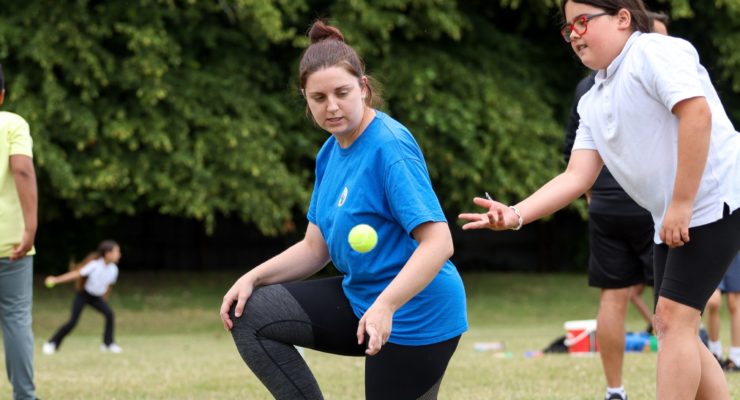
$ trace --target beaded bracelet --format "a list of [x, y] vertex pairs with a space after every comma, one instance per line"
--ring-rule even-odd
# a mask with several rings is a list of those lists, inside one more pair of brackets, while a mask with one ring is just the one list
[[518, 209], [514, 206], [509, 206], [510, 210], [511, 208], [517, 216], [518, 218], [518, 224], [515, 228], [511, 228], [511, 230], [518, 231], [516, 230], [520, 230], [523, 225], [523, 219]]

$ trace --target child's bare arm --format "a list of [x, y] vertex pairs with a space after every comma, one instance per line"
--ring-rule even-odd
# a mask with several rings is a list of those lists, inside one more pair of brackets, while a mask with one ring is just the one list
[[105, 294], [102, 296], [103, 300], [104, 300], [107, 302], [109, 301], [113, 286], [114, 285], [109, 285], [107, 290]]
[[58, 276], [50, 276], [45, 279], [45, 282], [52, 282], [53, 284], [57, 284], [69, 282], [82, 277], [79, 270], [74, 270]]

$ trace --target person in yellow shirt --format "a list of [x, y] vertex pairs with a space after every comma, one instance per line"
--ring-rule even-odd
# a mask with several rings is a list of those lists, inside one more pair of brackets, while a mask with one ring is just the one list
[[[0, 322], [3, 332], [5, 359], [8, 377], [13, 387], [13, 400], [35, 399], [35, 387], [33, 380], [32, 289], [34, 244], [37, 225], [37, 192], [36, 179], [32, 155], [32, 141], [28, 124], [21, 116], [8, 112], [0, 112]], [[0, 66], [0, 106], [3, 102], [5, 97], [4, 76]]]

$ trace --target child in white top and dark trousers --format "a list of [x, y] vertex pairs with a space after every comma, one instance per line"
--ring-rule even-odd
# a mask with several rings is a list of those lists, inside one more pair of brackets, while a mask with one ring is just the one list
[[71, 315], [68, 321], [59, 328], [49, 341], [44, 344], [43, 353], [49, 355], [56, 352], [64, 339], [72, 330], [76, 326], [84, 306], [88, 304], [105, 316], [105, 326], [103, 342], [100, 348], [102, 352], [120, 353], [122, 349], [114, 342], [114, 314], [107, 301], [112, 285], [116, 282], [118, 275], [118, 268], [116, 264], [121, 257], [120, 248], [115, 241], [106, 240], [100, 244], [97, 252], [92, 253], [81, 263], [82, 267], [71, 271], [58, 277], [50, 276], [46, 278], [47, 287], [52, 287], [56, 284], [85, 279], [84, 285], [80, 285], [73, 302]]

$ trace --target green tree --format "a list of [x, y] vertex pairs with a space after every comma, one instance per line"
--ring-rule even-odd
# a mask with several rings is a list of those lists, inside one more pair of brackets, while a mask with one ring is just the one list
[[[296, 86], [298, 60], [306, 44], [305, 31], [316, 17], [330, 17], [365, 58], [371, 75], [376, 75], [384, 85], [387, 111], [409, 127], [423, 147], [437, 192], [449, 215], [471, 208], [470, 198], [487, 190], [504, 201], [518, 201], [564, 167], [559, 153], [566, 116], [577, 80], [586, 72], [559, 36], [558, 0], [457, 1], [453, 0], [221, 0], [217, 1], [167, 0], [49, 2], [40, 0], [5, 0], [0, 21], [0, 54], [8, 80], [8, 108], [28, 118], [35, 141], [44, 219], [53, 219], [70, 210], [77, 216], [129, 215], [151, 212], [197, 219], [212, 229], [217, 216], [237, 216], [270, 236], [289, 230], [292, 217], [305, 211], [311, 191], [314, 155], [328, 135], [312, 125]], [[736, 119], [740, 89], [740, 2], [736, 0], [697, 1], [665, 0], [649, 3], [652, 8], [666, 10], [675, 18], [670, 31], [695, 43]]]
[[294, 28], [283, 25], [305, 10], [303, 3], [290, 1], [186, 2], [141, 0], [135, 6], [125, 2], [70, 2], [18, 1], [4, 6], [7, 17], [0, 22], [0, 48], [9, 78], [12, 109], [27, 117], [33, 128], [38, 165], [42, 171], [42, 196], [65, 205], [78, 216], [112, 213], [132, 214], [145, 210], [200, 219], [211, 225], [216, 214], [235, 214], [257, 225], [264, 233], [277, 233], [283, 221], [289, 219], [293, 208], [306, 202], [308, 191], [306, 181], [310, 173], [290, 165], [313, 153], [305, 144], [315, 141], [295, 109], [297, 104], [286, 89], [286, 77], [295, 57], [293, 41], [299, 36]]

